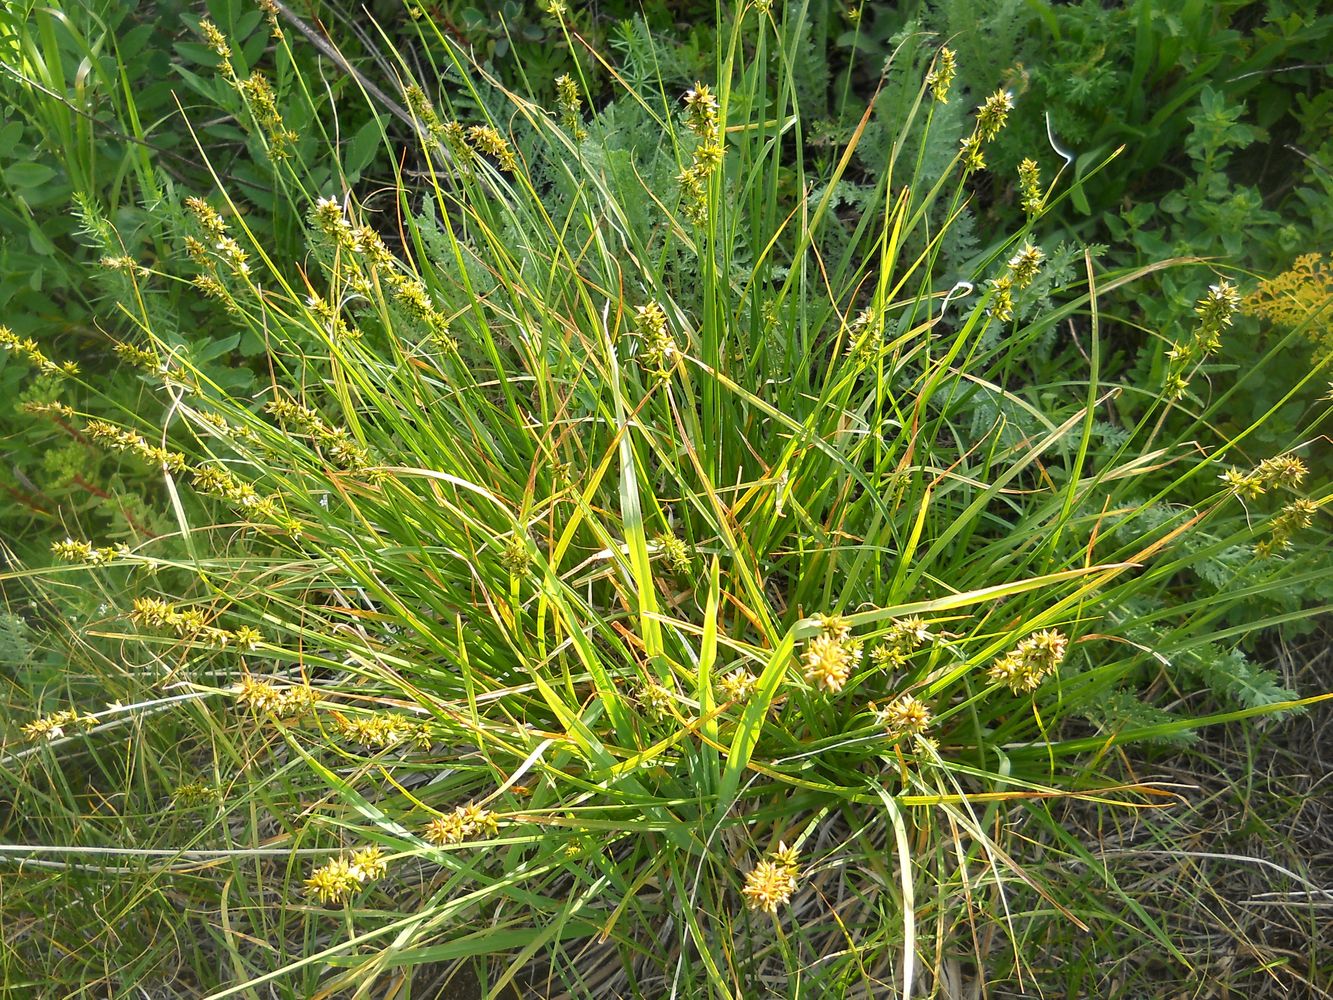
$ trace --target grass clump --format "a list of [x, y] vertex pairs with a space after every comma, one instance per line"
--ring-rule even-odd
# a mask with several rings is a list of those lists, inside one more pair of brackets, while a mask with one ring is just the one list
[[[1171, 797], [1170, 788], [1125, 778], [1120, 748], [1176, 740], [1207, 723], [1298, 707], [1295, 695], [1246, 657], [1239, 639], [1256, 627], [1301, 618], [1275, 595], [1323, 571], [1301, 538], [1330, 495], [1291, 454], [1246, 457], [1241, 436], [1218, 436], [1197, 363], [1173, 369], [1181, 385], [1135, 385], [1109, 348], [1103, 302], [1145, 272], [1100, 272], [1091, 250], [1041, 247], [1041, 214], [958, 270], [938, 262], [994, 138], [1022, 108], [1000, 89], [948, 143], [956, 152], [938, 173], [894, 145], [851, 212], [837, 199], [861, 132], [833, 151], [811, 139], [797, 84], [800, 14], [753, 5], [721, 21], [711, 80], [622, 87], [592, 115], [565, 94], [550, 110], [499, 85], [423, 21], [430, 76], [398, 66], [413, 126], [392, 195], [324, 182], [296, 156], [273, 157], [286, 189], [305, 199], [303, 255], [274, 258], [228, 190], [188, 200], [177, 260], [133, 281], [194, 284], [239, 331], [266, 344], [269, 373], [259, 393], [237, 393], [179, 353], [143, 309], [132, 351], [171, 406], [157, 426], [63, 413], [61, 427], [149, 473], [174, 530], [100, 558], [96, 539], [59, 542], [59, 569], [13, 573], [49, 599], [99, 580], [109, 599], [74, 648], [127, 650], [100, 675], [131, 700], [54, 725], [4, 756], [5, 791], [28, 804], [5, 833], [85, 896], [4, 947], [15, 978], [53, 962], [81, 913], [131, 913], [114, 966], [86, 950], [64, 963], [66, 982], [162, 983], [228, 997], [266, 986], [288, 997], [420, 988], [466, 964], [486, 988], [584, 996], [923, 993], [965, 963], [1027, 975], [1022, 954], [1046, 915], [1091, 928], [1124, 905], [1150, 934], [1161, 930], [1115, 887], [1098, 855], [1063, 826], [1053, 800], [1143, 811]], [[946, 63], [921, 76], [909, 120], [931, 133]], [[1203, 718], [1171, 710], [1183, 684], [1212, 687], [1221, 707]], [[1080, 886], [1028, 874], [1032, 860], [1096, 873]], [[1234, 300], [1200, 303], [1210, 338], [1225, 335]], [[155, 943], [153, 920], [198, 926], [198, 940]], [[34, 901], [52, 886], [40, 865], [9, 891]], [[1295, 449], [1324, 413], [1290, 429]], [[267, 111], [250, 125], [276, 142]]]

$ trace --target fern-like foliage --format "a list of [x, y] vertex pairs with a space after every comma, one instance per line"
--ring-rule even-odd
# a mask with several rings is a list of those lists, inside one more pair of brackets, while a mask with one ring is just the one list
[[32, 665], [34, 652], [29, 636], [29, 627], [24, 619], [17, 615], [7, 612], [0, 614], [0, 668], [9, 671], [16, 671]]
[[1173, 656], [1174, 663], [1198, 676], [1215, 693], [1241, 706], [1248, 708], [1259, 708], [1294, 700], [1298, 697], [1294, 691], [1282, 686], [1275, 671], [1253, 664], [1240, 649], [1228, 649], [1212, 644], [1206, 644]]
[[[1088, 703], [1082, 717], [1109, 735], [1129, 731], [1143, 731], [1177, 721], [1179, 717], [1155, 705], [1145, 702], [1139, 693], [1126, 690], [1115, 690], [1105, 697]], [[1147, 738], [1142, 742], [1164, 746], [1181, 746], [1194, 742], [1198, 735], [1191, 730], [1173, 731]]]
[[1296, 700], [1300, 695], [1283, 685], [1277, 671], [1255, 664], [1240, 648], [1207, 642], [1171, 651], [1166, 635], [1156, 629], [1143, 628], [1132, 631], [1130, 638], [1143, 649], [1151, 650], [1154, 656], [1170, 664], [1173, 671], [1183, 675], [1183, 680], [1201, 683], [1223, 702], [1242, 708], [1263, 708]]

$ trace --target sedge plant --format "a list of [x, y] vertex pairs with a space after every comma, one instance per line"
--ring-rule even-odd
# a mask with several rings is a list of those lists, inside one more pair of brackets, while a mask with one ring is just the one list
[[[134, 652], [120, 679], [139, 699], [102, 708], [62, 702], [20, 720], [0, 772], [28, 806], [19, 856], [122, 887], [115, 901], [179, 901], [207, 934], [100, 974], [118, 989], [189, 964], [198, 996], [412, 996], [464, 966], [490, 996], [925, 996], [960, 968], [1018, 970], [1042, 918], [1090, 930], [1113, 917], [1158, 934], [1153, 918], [1117, 890], [1096, 850], [1061, 825], [1053, 799], [1127, 812], [1168, 806], [1176, 793], [1122, 767], [1132, 748], [1300, 702], [1239, 651], [1243, 635], [1309, 613], [1267, 608], [1263, 595], [1321, 571], [1305, 549], [1329, 499], [1298, 451], [1324, 413], [1307, 414], [1284, 454], [1247, 456], [1243, 436], [1216, 435], [1203, 349], [1228, 332], [1239, 297], [1219, 275], [1161, 385], [1126, 384], [1108, 361], [1105, 303], [1144, 272], [1101, 272], [1091, 252], [1041, 246], [1041, 213], [1060, 183], [1025, 177], [1032, 220], [959, 271], [941, 267], [940, 248], [984, 176], [986, 147], [1022, 109], [1004, 89], [978, 99], [947, 166], [932, 172], [922, 146], [895, 143], [854, 215], [837, 209], [861, 130], [832, 152], [813, 142], [794, 79], [803, 5], [750, 3], [720, 17], [710, 78], [632, 86], [570, 29], [568, 44], [619, 83], [593, 114], [584, 78], [564, 76], [549, 109], [500, 84], [423, 19], [419, 60], [397, 66], [411, 130], [384, 134], [397, 175], [390, 192], [317, 184], [298, 157], [278, 158], [286, 191], [304, 199], [305, 256], [274, 258], [231, 191], [198, 192], [185, 202], [177, 258], [127, 275], [137, 290], [190, 281], [228, 323], [266, 343], [268, 372], [259, 394], [235, 394], [179, 353], [128, 298], [141, 333], [125, 352], [170, 404], [160, 424], [92, 419], [54, 404], [34, 414], [158, 477], [174, 535], [119, 547], [73, 536], [55, 545], [55, 566], [12, 573], [50, 598], [100, 580], [108, 599], [89, 635]], [[53, 817], [82, 799], [65, 769], [140, 754], [160, 717], [192, 735], [171, 747], [184, 772], [140, 763], [127, 796], [167, 817], [151, 847], [124, 851], [115, 823], [63, 829]], [[940, 48], [923, 74], [903, 135], [952, 101], [953, 53]], [[15, 969], [53, 958], [59, 939], [7, 945]], [[19, 337], [4, 345], [54, 377], [81, 378]], [[254, 134], [289, 144], [277, 105], [263, 95]], [[1209, 715], [1167, 711], [1180, 690], [1212, 688]], [[1223, 554], [1234, 576], [1205, 588], [1199, 575]], [[205, 34], [226, 67], [227, 39]]]

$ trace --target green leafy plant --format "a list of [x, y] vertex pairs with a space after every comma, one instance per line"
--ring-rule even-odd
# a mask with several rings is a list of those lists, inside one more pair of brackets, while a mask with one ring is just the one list
[[[310, 183], [327, 186], [333, 176], [358, 182], [382, 147], [383, 125], [363, 102], [343, 102], [354, 114], [334, 122], [326, 113], [333, 100], [356, 86], [351, 75], [331, 76], [327, 87], [306, 90], [302, 81], [314, 74], [319, 53], [274, 14], [242, 0], [218, 0], [209, 12], [226, 30], [232, 52], [226, 65], [202, 38], [188, 4], [175, 2], [138, 9], [115, 0], [44, 5], [27, 0], [0, 10], [0, 102], [7, 110], [0, 156], [0, 181], [7, 196], [0, 208], [0, 301], [11, 327], [97, 376], [118, 370], [116, 348], [136, 330], [134, 317], [144, 309], [171, 352], [186, 352], [218, 382], [240, 392], [264, 361], [263, 338], [239, 335], [206, 307], [188, 283], [156, 287], [145, 300], [133, 279], [140, 269], [165, 266], [180, 252], [173, 242], [180, 223], [178, 189], [208, 188], [223, 178], [246, 208], [250, 227], [274, 250], [293, 254], [301, 238], [295, 205], [306, 197], [281, 185], [292, 175], [274, 170], [274, 157], [311, 157], [315, 148], [336, 148], [338, 155], [301, 171]], [[124, 486], [138, 487], [133, 474], [21, 409], [53, 400], [50, 384], [26, 382], [21, 368], [0, 360], [0, 389], [21, 408], [0, 407], [0, 436], [8, 456], [0, 486], [7, 501], [0, 515], [0, 535], [26, 555], [75, 530], [118, 539], [154, 538], [165, 530], [147, 511], [123, 502]], [[103, 415], [163, 408], [163, 399], [129, 369], [102, 381], [100, 396], [66, 397], [82, 408], [104, 405]], [[316, 138], [326, 121], [334, 130]]]
[[[172, 403], [162, 419], [61, 410], [64, 429], [142, 472], [139, 500], [171, 520], [170, 538], [120, 547], [91, 536], [56, 543], [57, 567], [6, 573], [59, 607], [63, 593], [103, 580], [109, 605], [76, 631], [128, 651], [105, 675], [129, 696], [99, 711], [62, 693], [15, 719], [0, 778], [27, 807], [4, 828], [19, 856], [52, 864], [9, 891], [23, 903], [68, 887], [72, 899], [3, 951], [9, 981], [174, 985], [220, 998], [266, 988], [288, 997], [429, 986], [465, 965], [483, 988], [608, 995], [750, 996], [765, 988], [838, 995], [928, 992], [968, 962], [988, 976], [1025, 978], [1024, 954], [1050, 922], [1097, 929], [1127, 920], [1180, 953], [1052, 807], [1064, 801], [1140, 810], [1173, 793], [1123, 773], [1120, 752], [1176, 740], [1203, 726], [1302, 707], [1273, 673], [1243, 656], [1242, 637], [1313, 613], [1262, 602], [1328, 572], [1311, 537], [1332, 494], [1299, 457], [1325, 410], [1288, 429], [1291, 449], [1250, 460], [1241, 448], [1258, 425], [1216, 431], [1234, 387], [1211, 393], [1206, 368], [1240, 301], [1223, 278], [1181, 320], [1170, 369], [1150, 383], [1112, 367], [1103, 309], [1161, 266], [1105, 269], [1091, 248], [1045, 249], [1040, 210], [1014, 234], [987, 233], [943, 259], [1003, 131], [1022, 116], [1003, 89], [968, 105], [944, 77], [947, 55], [905, 49], [915, 94], [880, 160], [865, 162], [861, 127], [837, 142], [812, 132], [801, 90], [811, 20], [803, 6], [755, 3], [719, 19], [713, 71], [684, 90], [622, 86], [596, 113], [540, 104], [489, 77], [429, 18], [419, 19], [423, 74], [398, 64], [416, 141], [387, 199], [339, 177], [332, 136], [270, 163], [295, 204], [301, 251], [280, 254], [228, 189], [184, 201], [173, 260], [126, 276], [145, 302], [158, 285], [191, 282], [232, 328], [263, 343], [269, 370], [257, 391], [237, 391], [176, 345], [146, 306], [126, 355]], [[97, 388], [12, 332], [9, 353], [60, 392]], [[129, 944], [54, 956], [91, 912]], [[153, 928], [182, 914], [198, 932], [164, 944]], [[1187, 715], [1176, 696], [1208, 687], [1216, 710]]]

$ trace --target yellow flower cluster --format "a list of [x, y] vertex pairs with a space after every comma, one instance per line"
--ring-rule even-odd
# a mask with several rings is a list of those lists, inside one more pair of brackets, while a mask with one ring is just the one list
[[1035, 278], [1044, 259], [1044, 254], [1042, 250], [1029, 242], [1024, 245], [1007, 263], [1008, 271], [1015, 287], [1022, 289], [1030, 285]]
[[1012, 94], [1002, 88], [993, 94], [979, 107], [973, 132], [962, 140], [960, 154], [965, 169], [969, 171], [979, 171], [985, 169], [983, 145], [994, 140], [1006, 123], [1008, 114], [1014, 107]]
[[519, 164], [507, 140], [492, 125], [473, 125], [466, 128], [467, 142], [477, 151], [489, 155], [495, 159], [500, 169], [512, 174], [518, 172]]
[[458, 806], [451, 812], [431, 820], [422, 836], [430, 843], [442, 846], [459, 844], [467, 840], [483, 836], [495, 836], [498, 832], [498, 821], [494, 814], [479, 805]]
[[920, 617], [913, 616], [903, 619], [894, 619], [885, 635], [872, 650], [870, 656], [872, 663], [879, 668], [889, 670], [900, 668], [912, 653], [930, 641], [933, 637], [928, 624]]
[[[290, 147], [298, 141], [299, 135], [286, 127], [278, 108], [276, 96], [269, 81], [262, 73], [254, 72], [244, 80], [239, 79], [232, 63], [232, 51], [224, 34], [212, 21], [205, 19], [200, 22], [200, 30], [206, 44], [220, 59], [219, 71], [225, 80], [237, 91], [268, 138], [268, 152], [274, 160], [286, 159], [290, 152]], [[259, 0], [259, 6], [264, 14], [274, 38], [281, 39], [283, 34], [277, 23], [278, 9], [274, 0]]]
[[822, 632], [807, 642], [802, 657], [805, 677], [809, 682], [834, 693], [842, 690], [862, 656], [862, 649], [859, 641], [851, 637], [849, 621], [841, 616], [815, 616]]
[[1030, 243], [1026, 243], [1007, 263], [1005, 273], [998, 278], [990, 280], [995, 290], [988, 309], [990, 315], [1000, 322], [1006, 322], [1013, 318], [1013, 290], [1027, 287], [1035, 278], [1044, 259], [1044, 253], [1040, 248]]
[[1276, 516], [1269, 522], [1270, 538], [1255, 544], [1255, 554], [1260, 558], [1269, 558], [1277, 552], [1290, 548], [1292, 537], [1297, 533], [1311, 526], [1320, 508], [1316, 502], [1305, 498], [1300, 498], [1283, 506]]
[[656, 681], [649, 680], [639, 687], [636, 693], [636, 697], [639, 703], [648, 713], [658, 716], [668, 715], [673, 699], [672, 691]]
[[219, 466], [200, 466], [192, 468], [192, 485], [200, 492], [223, 500], [239, 512], [247, 516], [257, 516], [276, 525], [293, 537], [299, 536], [303, 529], [301, 522], [284, 514], [277, 496], [261, 496], [251, 484], [240, 479], [229, 470]]
[[409, 109], [423, 130], [437, 141], [442, 141], [444, 130], [443, 124], [432, 104], [418, 84], [413, 83], [406, 86], [404, 90], [404, 97]]
[[877, 720], [886, 730], [890, 736], [898, 738], [920, 734], [926, 730], [931, 723], [932, 715], [928, 707], [918, 699], [909, 694], [903, 694], [878, 711], [876, 715]]
[[280, 718], [297, 718], [305, 714], [313, 708], [317, 699], [314, 689], [304, 684], [292, 686], [279, 687], [267, 681], [258, 679], [246, 672], [234, 690], [238, 703], [256, 712], [272, 714]]
[[555, 79], [557, 105], [562, 117], [562, 124], [576, 142], [580, 142], [587, 138], [587, 132], [583, 127], [580, 115], [582, 104], [577, 85], [572, 76], [566, 73]]
[[708, 85], [696, 82], [695, 86], [685, 93], [683, 100], [685, 106], [684, 123], [699, 139], [694, 150], [691, 164], [678, 175], [686, 217], [696, 224], [703, 224], [707, 215], [707, 181], [725, 157], [720, 118], [720, 107], [716, 96]]
[[948, 104], [948, 93], [956, 74], [956, 53], [948, 47], [942, 47], [939, 51], [935, 62], [925, 79], [926, 85], [931, 88], [933, 99], [943, 104]]
[[1322, 253], [1309, 253], [1296, 258], [1288, 270], [1272, 278], [1260, 282], [1256, 289], [1244, 298], [1241, 309], [1245, 314], [1263, 319], [1282, 327], [1295, 328], [1305, 325], [1305, 333], [1315, 344], [1321, 355], [1333, 354], [1333, 256], [1326, 261]]
[[285, 426], [294, 427], [310, 439], [338, 465], [352, 472], [365, 472], [371, 464], [369, 452], [353, 440], [346, 428], [335, 428], [326, 423], [315, 410], [288, 400], [279, 399], [266, 403], [263, 409]]
[[188, 463], [181, 453], [168, 450], [160, 446], [150, 445], [144, 437], [136, 432], [125, 430], [103, 420], [92, 420], [84, 428], [84, 433], [96, 443], [113, 451], [129, 452], [152, 466], [163, 468], [174, 473], [180, 473], [188, 469]]
[[138, 368], [154, 371], [161, 369], [161, 363], [157, 353], [126, 342], [116, 343], [113, 349], [116, 354], [127, 363]]
[[240, 306], [220, 279], [219, 262], [225, 264], [234, 278], [245, 279], [249, 274], [248, 255], [230, 234], [226, 223], [218, 211], [201, 198], [191, 196], [185, 200], [185, 205], [203, 236], [201, 240], [192, 235], [185, 236], [185, 248], [192, 259], [202, 270], [193, 280], [193, 284], [209, 297], [219, 300], [229, 312], [240, 315]]
[[1264, 459], [1251, 471], [1243, 473], [1233, 467], [1219, 477], [1233, 494], [1244, 499], [1252, 499], [1262, 495], [1270, 489], [1286, 488], [1293, 489], [1299, 487], [1308, 473], [1308, 469], [1300, 459], [1288, 454]]
[[308, 893], [317, 897], [321, 903], [333, 903], [342, 902], [368, 882], [382, 878], [387, 872], [387, 863], [379, 846], [360, 848], [349, 857], [341, 854], [312, 871], [305, 884]]
[[268, 149], [269, 155], [275, 160], [281, 160], [290, 155], [290, 147], [296, 144], [300, 136], [287, 127], [278, 109], [276, 96], [269, 81], [262, 73], [254, 72], [246, 80], [238, 82], [236, 87], [256, 120], [267, 136], [269, 144]]
[[989, 677], [993, 683], [1006, 685], [1016, 694], [1035, 690], [1045, 678], [1056, 672], [1065, 655], [1068, 639], [1062, 634], [1053, 630], [1043, 630], [1020, 641], [1014, 649], [994, 662], [989, 669]]
[[720, 677], [718, 684], [728, 701], [742, 702], [748, 699], [753, 692], [757, 684], [757, 677], [747, 669], [739, 667]]
[[259, 8], [263, 13], [266, 21], [270, 27], [272, 38], [281, 41], [284, 36], [281, 28], [278, 23], [279, 10], [275, 0], [257, 0]]
[[224, 61], [221, 68], [225, 76], [229, 76], [233, 73], [230, 63], [232, 52], [225, 36], [215, 23], [206, 18], [200, 21], [200, 31], [204, 38], [206, 46]]
[[43, 374], [70, 376], [78, 375], [79, 370], [77, 364], [70, 362], [56, 363], [46, 356], [39, 348], [35, 340], [31, 338], [19, 338], [9, 327], [0, 325], [0, 350], [11, 352], [24, 359]]
[[203, 199], [192, 196], [185, 199], [185, 206], [194, 217], [200, 228], [207, 237], [214, 241], [220, 240], [228, 234], [227, 226], [221, 215]]
[[501, 563], [511, 574], [520, 575], [526, 571], [531, 564], [532, 557], [525, 539], [522, 535], [516, 534], [507, 541], [501, 554]]
[[308, 220], [313, 228], [324, 236], [330, 244], [349, 253], [355, 253], [361, 249], [353, 226], [346, 216], [342, 205], [335, 197], [319, 197], [310, 210]]
[[33, 741], [44, 738], [51, 740], [59, 739], [65, 735], [67, 728], [74, 727], [87, 730], [96, 724], [96, 719], [90, 715], [84, 715], [73, 709], [64, 709], [39, 718], [21, 726], [21, 731], [28, 740]]
[[1029, 217], [1038, 214], [1044, 206], [1044, 196], [1040, 187], [1040, 176], [1038, 164], [1030, 158], [1024, 158], [1018, 166], [1020, 201], [1020, 205]]
[[130, 621], [138, 627], [162, 631], [170, 631], [181, 637], [209, 643], [222, 649], [233, 644], [238, 648], [247, 651], [254, 650], [262, 640], [262, 633], [250, 626], [241, 626], [233, 630], [223, 629], [209, 624], [203, 612], [196, 608], [179, 609], [167, 602], [156, 598], [134, 598]]
[[216, 242], [215, 249], [218, 256], [228, 267], [235, 278], [245, 278], [250, 274], [249, 255], [233, 237], [225, 236]]
[[679, 356], [679, 350], [667, 327], [667, 317], [661, 306], [655, 302], [650, 302], [637, 308], [634, 315], [636, 329], [642, 341], [639, 357], [640, 363], [645, 371], [660, 378], [666, 378], [674, 368]]
[[185, 806], [199, 805], [218, 801], [221, 797], [221, 790], [215, 785], [199, 780], [193, 780], [177, 787], [173, 797], [173, 801]]
[[47, 402], [41, 402], [29, 400], [19, 404], [20, 411], [30, 414], [50, 417], [58, 421], [62, 420], [72, 420], [76, 415], [76, 411], [66, 404], [57, 401]]
[[681, 575], [687, 574], [692, 565], [690, 546], [668, 530], [657, 535], [654, 540], [655, 545], [672, 572]]
[[[446, 317], [436, 306], [423, 282], [400, 271], [392, 254], [378, 233], [369, 225], [353, 226], [339, 200], [329, 197], [318, 199], [309, 216], [311, 225], [327, 244], [346, 254], [351, 263], [365, 266], [366, 270], [352, 274], [348, 281], [349, 286], [358, 295], [369, 299], [373, 291], [372, 277], [389, 290], [395, 302], [410, 316], [424, 324], [434, 340], [447, 346], [453, 346]], [[315, 295], [307, 297], [307, 305], [335, 339], [355, 339], [360, 337], [359, 330], [347, 324], [334, 305]]]
[[395, 713], [375, 713], [348, 717], [336, 712], [334, 719], [334, 726], [343, 739], [369, 749], [379, 749], [396, 746], [410, 741], [420, 749], [429, 750], [433, 741], [433, 735], [428, 726]]
[[862, 309], [847, 327], [847, 354], [854, 364], [867, 363], [879, 357], [883, 344], [883, 318], [872, 306]]
[[51, 546], [52, 555], [63, 561], [74, 563], [85, 563], [95, 566], [100, 566], [129, 554], [129, 548], [123, 544], [96, 548], [86, 541], [66, 537], [65, 540], [53, 542]]
[[134, 258], [127, 255], [103, 256], [99, 261], [100, 266], [109, 270], [118, 271], [129, 277], [141, 277], [146, 276], [150, 273], [147, 268], [140, 265]]
[[799, 859], [796, 850], [780, 842], [767, 859], [759, 862], [746, 876], [742, 894], [749, 909], [775, 914], [779, 906], [786, 904], [799, 888]]
[[1224, 279], [1210, 287], [1194, 308], [1200, 320], [1189, 339], [1174, 344], [1167, 354], [1168, 363], [1164, 391], [1168, 399], [1179, 399], [1187, 390], [1191, 371], [1220, 348], [1222, 334], [1240, 307], [1240, 297], [1234, 285]]

